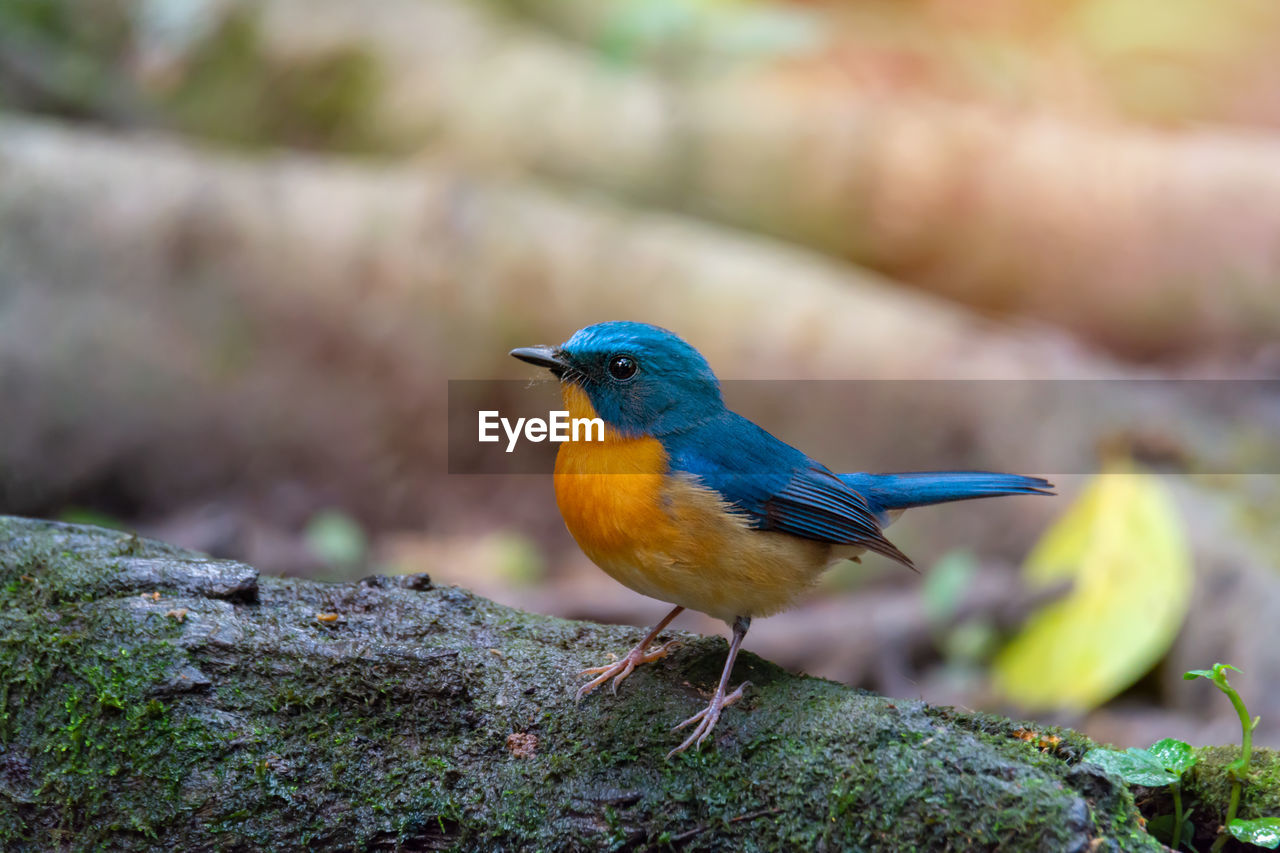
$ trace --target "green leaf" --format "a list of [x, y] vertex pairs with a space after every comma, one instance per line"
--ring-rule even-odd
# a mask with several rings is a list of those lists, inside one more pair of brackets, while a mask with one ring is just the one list
[[1095, 748], [1084, 756], [1084, 761], [1098, 765], [1108, 772], [1119, 776], [1125, 783], [1150, 787], [1160, 787], [1172, 784], [1179, 780], [1179, 774], [1169, 771], [1148, 750], [1131, 748], [1123, 752], [1102, 748]]
[[363, 559], [368, 549], [368, 543], [364, 531], [356, 521], [346, 514], [333, 510], [327, 510], [316, 514], [309, 521], [304, 532], [304, 539], [311, 552], [327, 563], [338, 566], [353, 566]]
[[124, 522], [112, 516], [93, 510], [74, 507], [63, 510], [58, 516], [58, 520], [69, 523], [91, 525], [112, 529], [128, 531]]
[[1190, 744], [1171, 738], [1165, 738], [1155, 743], [1147, 750], [1156, 761], [1164, 768], [1180, 776], [1197, 763], [1198, 758]]
[[928, 624], [932, 627], [939, 627], [952, 618], [963, 601], [964, 596], [978, 570], [978, 563], [972, 553], [961, 550], [954, 550], [941, 557], [929, 570], [920, 587], [920, 595]]
[[541, 552], [534, 541], [515, 533], [505, 532], [494, 534], [491, 538], [494, 568], [507, 584], [514, 586], [532, 586], [544, 579], [546, 568]]
[[812, 49], [822, 42], [821, 19], [801, 9], [775, 8], [755, 3], [727, 3], [720, 0], [622, 0], [613, 4], [614, 11], [607, 21], [599, 47], [603, 54], [616, 61], [632, 64], [681, 46], [697, 45], [703, 54], [745, 60], [774, 58]]
[[[1147, 822], [1147, 832], [1165, 845], [1172, 845], [1172, 840], [1175, 815], [1171, 814], [1165, 814], [1154, 817]], [[1190, 841], [1194, 836], [1195, 829], [1192, 821], [1188, 818], [1184, 817], [1180, 846], [1190, 848]]]
[[1242, 842], [1269, 849], [1277, 849], [1280, 845], [1280, 817], [1267, 817], [1253, 820], [1247, 820], [1237, 819], [1230, 822], [1228, 829], [1232, 836]]
[[1231, 689], [1226, 674], [1227, 670], [1239, 672], [1237, 668], [1229, 664], [1215, 663], [1211, 670], [1193, 670], [1185, 672], [1183, 676], [1185, 680], [1193, 680], [1197, 678], [1205, 678], [1212, 681], [1219, 689], [1225, 692]]
[[1087, 711], [1111, 699], [1147, 672], [1169, 650], [1190, 604], [1192, 566], [1182, 521], [1159, 479], [1149, 475], [1117, 472], [1099, 475], [1028, 556], [1023, 571], [1030, 584], [1048, 586], [1071, 580], [1071, 593], [1036, 612], [997, 657], [992, 676], [999, 692], [1028, 711], [1060, 710]]

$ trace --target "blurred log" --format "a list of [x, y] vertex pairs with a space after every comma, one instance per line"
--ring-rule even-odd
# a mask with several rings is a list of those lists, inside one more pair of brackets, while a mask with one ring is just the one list
[[[138, 0], [112, 0], [111, 48], [83, 63], [95, 40], [73, 39], [51, 68], [89, 67], [109, 84], [85, 88], [74, 74], [33, 107], [82, 114], [167, 124], [213, 138], [260, 146], [281, 144], [391, 152], [446, 150], [496, 174], [528, 173], [607, 191], [625, 200], [689, 213], [814, 247], [991, 312], [1034, 316], [1066, 326], [1125, 355], [1275, 359], [1280, 305], [1270, 294], [1280, 266], [1271, 247], [1280, 226], [1280, 143], [1268, 135], [1207, 129], [1163, 133], [1100, 121], [1090, 124], [914, 97], [879, 96], [861, 91], [803, 51], [775, 61], [720, 54], [714, 39], [689, 37], [624, 61], [606, 52], [620, 7], [572, 0], [496, 0], [488, 5], [445, 0], [218, 0], [169, 29], [142, 26]], [[556, 22], [582, 39], [573, 43], [513, 14], [509, 8]], [[25, 59], [21, 40], [0, 38], [0, 66]], [[791, 13], [813, 16], [811, 53], [822, 57], [822, 20], [814, 10]], [[722, 18], [767, 14], [768, 8], [717, 9]], [[71, 27], [77, 16], [69, 6], [61, 11]]]
[[[921, 99], [881, 98], [806, 76], [802, 60], [764, 64], [686, 62], [699, 73], [657, 74], [647, 67], [618, 67], [598, 52], [525, 29], [474, 4], [380, 0], [379, 15], [340, 0], [240, 0], [259, 13], [265, 50], [297, 58], [358, 45], [377, 57], [382, 73], [374, 121], [387, 142], [449, 147], [496, 171], [523, 169], [813, 246], [987, 310], [1024, 314], [1059, 323], [1122, 353], [1138, 356], [1266, 353], [1280, 334], [1280, 303], [1271, 296], [1280, 268], [1272, 243], [1280, 228], [1280, 142], [1266, 135], [1202, 129], [1171, 133], [1105, 123], [1088, 124]], [[610, 16], [600, 11], [582, 23], [599, 37]], [[697, 40], [672, 49], [698, 50]]]
[[577, 671], [634, 642], [634, 631], [528, 615], [417, 576], [376, 577], [343, 586], [259, 577], [254, 569], [105, 530], [0, 517], [0, 662], [0, 845], [7, 849], [109, 848], [114, 850], [317, 849], [646, 849], [677, 845], [712, 850], [819, 848], [846, 849], [1157, 850], [1160, 846], [1142, 830], [1130, 791], [1080, 759], [1092, 742], [1072, 731], [1045, 729], [1027, 742], [1026, 728], [1010, 720], [884, 698], [785, 672], [747, 653], [737, 671], [753, 682], [745, 702], [727, 711], [705, 753], [663, 760], [675, 737], [667, 728], [702, 705], [722, 663], [723, 640], [682, 635], [683, 648], [634, 675], [619, 694], [572, 700]]
[[[447, 458], [444, 378], [530, 375], [504, 354], [513, 345], [560, 340], [585, 323], [619, 317], [659, 322], [694, 340], [723, 376], [810, 378], [1112, 378], [1120, 371], [1048, 331], [1001, 326], [816, 257], [684, 220], [470, 175], [447, 164], [378, 168], [298, 155], [239, 161], [144, 137], [114, 137], [7, 119], [0, 129], [0, 402], [11, 415], [0, 435], [0, 505], [23, 512], [57, 507], [72, 494], [133, 511], [177, 506], [210, 493], [273, 490], [283, 502], [350, 501], [366, 520], [418, 526]], [[1099, 437], [1134, 421], [1162, 430], [1196, 469], [1230, 473], [1274, 459], [1274, 410], [1250, 387], [1192, 415], [1161, 390], [1101, 382], [1081, 410], [1061, 417], [1031, 394], [1022, 413], [993, 418], [991, 397], [961, 383], [919, 396], [907, 385], [879, 409], [831, 411], [828, 394], [791, 395], [784, 411], [760, 415], [834, 467], [925, 465], [924, 444], [949, 466], [997, 463], [1047, 472], [1091, 470]], [[820, 445], [809, 447], [805, 424], [842, 425]], [[763, 403], [744, 385], [729, 392], [748, 413]], [[306, 497], [296, 499], [280, 485], [304, 480]]]
[[861, 376], [1048, 375], [1095, 370], [1095, 363], [1057, 337], [1015, 333], [814, 258], [690, 223], [469, 176], [451, 168], [370, 168], [294, 155], [248, 161], [203, 154], [152, 138], [107, 136], [6, 119], [0, 125], [0, 396], [8, 416], [0, 438], [0, 504], [12, 509], [56, 507], [71, 493], [130, 510], [179, 505], [195, 496], [309, 477], [315, 498], [357, 495], [367, 517], [417, 524], [431, 477], [445, 472], [444, 378], [529, 375], [504, 354], [513, 345], [561, 338], [588, 321], [619, 316], [663, 322], [698, 341], [725, 373], [764, 376], [848, 375], [852, 364]]

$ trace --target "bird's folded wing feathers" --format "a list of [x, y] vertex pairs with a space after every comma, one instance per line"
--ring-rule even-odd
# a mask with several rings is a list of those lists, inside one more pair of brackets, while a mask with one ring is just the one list
[[826, 468], [749, 421], [733, 413], [726, 413], [685, 433], [664, 439], [672, 471], [692, 475], [744, 514], [753, 527], [835, 544], [858, 546], [882, 554], [915, 569], [909, 558], [884, 537], [877, 519], [862, 496]]
[[912, 561], [883, 535], [880, 524], [860, 495], [842, 484], [835, 475], [823, 468], [810, 468], [798, 472], [787, 485], [764, 501], [765, 528], [828, 542], [864, 547], [884, 555], [914, 569]]

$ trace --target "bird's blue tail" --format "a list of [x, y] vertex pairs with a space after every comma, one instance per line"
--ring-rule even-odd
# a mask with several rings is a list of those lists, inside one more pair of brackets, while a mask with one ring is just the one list
[[864, 496], [872, 512], [881, 517], [882, 523], [890, 511], [954, 501], [1008, 495], [1031, 494], [1053, 494], [1051, 483], [1042, 478], [989, 472], [947, 471], [883, 474], [855, 473], [838, 475], [843, 482]]

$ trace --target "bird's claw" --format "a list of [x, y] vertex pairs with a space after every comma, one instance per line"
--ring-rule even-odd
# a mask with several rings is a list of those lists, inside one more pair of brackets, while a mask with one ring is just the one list
[[742, 698], [744, 689], [751, 682], [743, 682], [731, 693], [726, 696], [719, 694], [713, 697], [707, 707], [674, 727], [672, 731], [678, 731], [696, 722], [697, 726], [682, 743], [667, 754], [666, 758], [669, 759], [695, 745], [700, 749], [703, 742], [714, 728], [723, 710]]
[[611, 692], [616, 695], [619, 684], [629, 676], [638, 665], [652, 662], [666, 656], [673, 649], [679, 645], [679, 640], [670, 640], [650, 652], [639, 646], [635, 647], [622, 659], [608, 665], [584, 669], [578, 675], [597, 675], [594, 679], [581, 686], [576, 693], [575, 702], [580, 700], [605, 682], [612, 679]]

